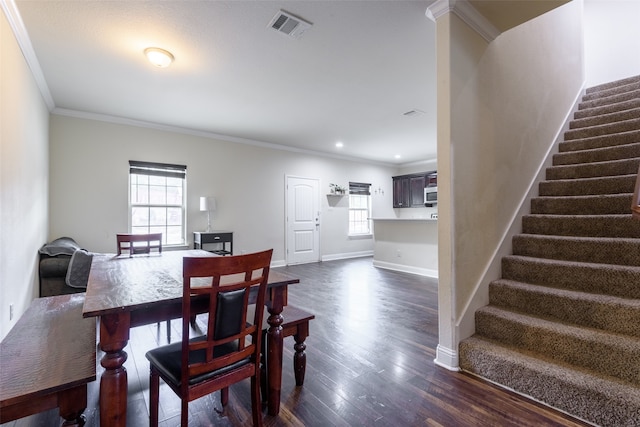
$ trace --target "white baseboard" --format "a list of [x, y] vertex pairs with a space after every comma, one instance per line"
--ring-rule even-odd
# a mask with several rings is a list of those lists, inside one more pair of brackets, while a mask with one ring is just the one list
[[438, 366], [442, 367], [451, 371], [460, 371], [459, 365], [458, 352], [438, 344], [436, 351], [436, 359], [434, 359], [434, 363]]
[[369, 251], [353, 252], [337, 254], [323, 255], [321, 258], [322, 261], [330, 261], [346, 259], [365, 257], [369, 257], [373, 256], [373, 251], [371, 250]]
[[433, 278], [438, 278], [438, 270], [434, 270], [411, 266], [381, 261], [374, 260], [373, 265], [380, 268], [403, 272], [410, 273]]

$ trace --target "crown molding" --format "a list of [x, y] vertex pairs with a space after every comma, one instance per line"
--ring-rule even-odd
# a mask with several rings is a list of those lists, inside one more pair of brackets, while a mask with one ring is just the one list
[[481, 14], [466, 0], [437, 0], [428, 7], [426, 11], [426, 16], [435, 22], [440, 17], [448, 13], [453, 13], [461, 19], [470, 27], [474, 30], [490, 44], [501, 32], [488, 20]]
[[55, 104], [36, 55], [25, 27], [14, 0], [0, 0], [0, 4], [2, 8], [24, 57], [49, 111], [51, 111], [55, 108]]

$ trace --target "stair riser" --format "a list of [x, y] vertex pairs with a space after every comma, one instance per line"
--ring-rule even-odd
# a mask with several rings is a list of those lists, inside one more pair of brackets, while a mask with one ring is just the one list
[[[589, 334], [587, 330], [578, 331], [583, 333], [576, 333], [573, 328], [563, 332], [558, 328], [527, 324], [525, 320], [496, 315], [479, 310], [476, 314], [476, 334], [486, 338], [500, 342], [511, 347], [540, 354], [557, 362], [566, 363], [595, 371], [601, 374], [611, 376], [640, 386], [640, 341], [634, 346], [632, 341], [627, 340], [624, 344], [618, 345], [612, 341], [604, 342], [599, 340], [597, 336]], [[616, 358], [603, 358], [602, 355], [616, 355]], [[639, 363], [634, 365], [627, 362], [636, 359]]]
[[626, 175], [637, 173], [640, 162], [640, 158], [631, 159], [580, 165], [553, 166], [546, 169], [546, 180], [586, 178], [611, 176]]
[[640, 129], [640, 119], [635, 118], [630, 120], [602, 125], [592, 127], [577, 129], [566, 131], [564, 135], [564, 140], [567, 141], [615, 134], [633, 131]]
[[585, 150], [570, 152], [560, 153], [553, 155], [553, 166], [566, 165], [572, 165], [582, 163], [589, 163], [628, 159], [633, 158], [640, 158], [640, 142], [633, 144], [628, 144], [617, 146], [591, 150]]
[[606, 195], [584, 196], [539, 197], [531, 200], [531, 214], [537, 214], [568, 215], [602, 215], [631, 214], [631, 206], [632, 194], [621, 194], [617, 195]]
[[608, 97], [585, 101], [581, 101], [578, 105], [579, 110], [609, 105], [631, 100], [635, 99], [640, 97], [640, 90], [634, 90], [632, 91], [624, 92], [620, 94], [613, 95]]
[[637, 265], [640, 254], [640, 242], [632, 239], [603, 241], [595, 240], [573, 240], [569, 238], [560, 238], [554, 239], [528, 235], [516, 235], [513, 239], [513, 255], [559, 260], [633, 266]]
[[602, 268], [596, 265], [588, 264], [557, 263], [540, 261], [526, 260], [516, 257], [503, 257], [502, 262], [502, 278], [509, 280], [576, 291], [630, 298], [640, 298], [640, 269], [609, 266]]
[[622, 133], [575, 140], [570, 141], [560, 142], [558, 145], [559, 152], [563, 152], [584, 150], [602, 148], [620, 145], [629, 144], [640, 142], [640, 131], [631, 131]]
[[633, 193], [634, 191], [637, 175], [634, 174], [630, 175], [600, 178], [547, 181], [539, 183], [539, 196], [576, 196], [585, 195]]
[[611, 124], [636, 118], [640, 118], [640, 108], [628, 109], [611, 113], [594, 116], [586, 117], [579, 119], [575, 119], [568, 124], [571, 130]]
[[601, 99], [638, 90], [640, 90], [640, 82], [635, 81], [624, 85], [615, 86], [608, 88], [602, 88], [596, 91], [591, 91], [585, 94], [582, 99], [583, 102]]
[[624, 216], [614, 216], [608, 217], [604, 216], [536, 216], [528, 215], [523, 217], [523, 233], [530, 234], [565, 236], [606, 237], [618, 237], [622, 238], [627, 237], [640, 238], [640, 221], [634, 220], [630, 215]]
[[574, 113], [574, 120], [580, 120], [586, 118], [609, 114], [633, 109], [640, 108], [640, 98], [635, 98], [630, 100], [624, 101], [619, 103], [611, 104], [605, 106], [590, 108], [579, 110]]
[[640, 82], [640, 76], [632, 76], [627, 78], [621, 79], [611, 82], [600, 84], [586, 89], [585, 92], [586, 95], [590, 95], [594, 93], [614, 88], [624, 88], [625, 86]]
[[569, 378], [557, 375], [553, 372], [523, 362], [505, 358], [486, 349], [463, 341], [459, 348], [461, 369], [475, 374], [497, 383], [587, 421], [603, 427], [637, 426], [637, 415], [640, 411], [640, 404], [621, 393], [610, 395], [605, 388], [599, 388], [588, 381], [581, 382], [573, 381]]
[[640, 306], [624, 305], [611, 298], [599, 298], [598, 300], [585, 298], [583, 293], [574, 293], [552, 289], [541, 286], [537, 287], [526, 284], [513, 284], [502, 281], [495, 281], [489, 285], [490, 305], [517, 311], [537, 316], [542, 316], [554, 318], [562, 322], [640, 338], [640, 330], [637, 326], [637, 319], [640, 319]]

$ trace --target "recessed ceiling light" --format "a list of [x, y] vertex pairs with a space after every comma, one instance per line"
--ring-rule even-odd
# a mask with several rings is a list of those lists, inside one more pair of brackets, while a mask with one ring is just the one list
[[162, 68], [168, 67], [174, 60], [174, 56], [169, 52], [163, 49], [154, 47], [149, 47], [144, 50], [144, 52], [150, 62], [157, 67]]
[[396, 154], [394, 157], [396, 158], [394, 159], [400, 159], [401, 157], [401, 155], [400, 154]]
[[338, 148], [342, 148], [344, 145], [343, 143], [339, 141], [340, 142], [338, 142], [334, 145]]

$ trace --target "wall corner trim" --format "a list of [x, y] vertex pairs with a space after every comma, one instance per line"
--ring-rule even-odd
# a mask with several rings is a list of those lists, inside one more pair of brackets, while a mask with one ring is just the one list
[[489, 43], [500, 35], [500, 31], [488, 20], [481, 14], [466, 0], [437, 0], [428, 7], [425, 13], [427, 17], [435, 22], [439, 18], [444, 15], [452, 12], [455, 14], [474, 30]]
[[460, 371], [459, 364], [458, 356], [458, 352], [454, 350], [444, 347], [438, 343], [436, 351], [436, 359], [434, 359], [434, 364], [449, 370], [457, 372]]

